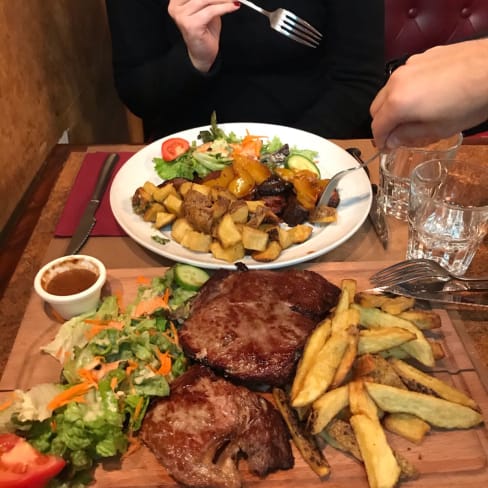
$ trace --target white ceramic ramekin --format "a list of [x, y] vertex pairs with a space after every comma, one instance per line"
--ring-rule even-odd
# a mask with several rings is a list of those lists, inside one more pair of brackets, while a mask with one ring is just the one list
[[[70, 255], [58, 258], [48, 263], [42, 267], [36, 275], [34, 281], [34, 288], [36, 292], [43, 300], [51, 305], [54, 310], [66, 320], [80, 314], [95, 311], [99, 303], [101, 295], [102, 288], [106, 280], [106, 269], [101, 261], [93, 257], [85, 255]], [[74, 268], [81, 268], [88, 269], [96, 273], [98, 277], [93, 284], [83, 291], [69, 295], [55, 295], [47, 292], [45, 287], [49, 281], [55, 274]]]

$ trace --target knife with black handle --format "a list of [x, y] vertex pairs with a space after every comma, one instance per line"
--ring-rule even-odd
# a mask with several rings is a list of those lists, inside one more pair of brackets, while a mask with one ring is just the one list
[[92, 229], [96, 222], [95, 213], [99, 205], [114, 168], [119, 158], [118, 154], [113, 153], [108, 155], [100, 170], [95, 188], [75, 231], [70, 241], [66, 250], [65, 255], [70, 255], [78, 253], [88, 238]]

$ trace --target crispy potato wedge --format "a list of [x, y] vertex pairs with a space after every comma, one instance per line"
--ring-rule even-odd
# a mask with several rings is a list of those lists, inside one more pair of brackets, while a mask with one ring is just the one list
[[255, 251], [264, 251], [267, 247], [269, 239], [269, 234], [260, 230], [244, 225], [242, 228], [242, 242], [245, 249]]
[[282, 227], [278, 227], [278, 240], [282, 248], [282, 249], [286, 249], [293, 245], [293, 237], [290, 231], [290, 229], [286, 229]]
[[164, 200], [163, 204], [168, 211], [169, 212], [174, 214], [178, 217], [184, 216], [182, 215], [183, 207], [183, 200], [176, 195], [170, 193]]
[[171, 230], [171, 235], [174, 240], [180, 244], [184, 236], [187, 231], [192, 231], [194, 230], [190, 223], [184, 218], [178, 218], [173, 222]]
[[362, 379], [364, 380], [388, 385], [403, 389], [407, 389], [399, 376], [389, 362], [379, 355], [373, 355], [367, 354], [357, 358], [353, 368], [353, 379]]
[[326, 318], [317, 325], [307, 340], [303, 353], [299, 361], [291, 389], [291, 393], [290, 394], [292, 398], [296, 397], [303, 383], [305, 377], [314, 363], [317, 355], [327, 340], [330, 336], [332, 330], [330, 318]]
[[431, 428], [429, 424], [415, 415], [404, 413], [392, 413], [385, 416], [382, 420], [383, 425], [387, 430], [400, 436], [416, 444], [420, 444]]
[[284, 391], [275, 387], [272, 393], [277, 407], [286, 423], [291, 434], [293, 441], [303, 458], [314, 472], [322, 479], [326, 477], [330, 474], [330, 466], [322, 452], [317, 445], [315, 438], [309, 433], [299, 421], [294, 411], [289, 404]]
[[250, 213], [255, 213], [258, 207], [263, 207], [266, 205], [264, 201], [262, 200], [255, 200], [251, 201], [247, 200], [245, 202], [248, 207]]
[[282, 249], [278, 241], [270, 241], [267, 246], [265, 250], [261, 251], [256, 251], [251, 254], [253, 258], [257, 261], [264, 262], [270, 262], [276, 260], [282, 252]]
[[360, 292], [355, 294], [355, 302], [362, 307], [369, 308], [381, 308], [381, 306], [388, 298], [386, 295], [382, 294], [364, 292]]
[[344, 330], [332, 333], [332, 334], [318, 353], [314, 362], [303, 379], [301, 387], [296, 395], [292, 399], [292, 407], [298, 407], [307, 406], [313, 402], [328, 389], [334, 377], [349, 342], [349, 332]]
[[181, 241], [182, 246], [193, 251], [200, 252], [209, 252], [212, 241], [211, 236], [198, 231], [188, 230], [184, 235]]
[[158, 190], [158, 188], [156, 185], [149, 181], [147, 181], [143, 184], [143, 188], [154, 200], [154, 192]]
[[402, 328], [414, 333], [416, 338], [398, 347], [426, 366], [432, 367], [435, 361], [432, 349], [430, 345], [420, 329], [417, 328], [412, 322], [391, 314], [386, 313], [376, 308], [368, 308], [362, 307], [356, 304], [350, 305], [360, 312], [360, 324], [368, 328], [373, 328], [396, 327]]
[[479, 406], [474, 400], [464, 393], [439, 379], [423, 372], [411, 365], [401, 360], [392, 358], [389, 362], [402, 379], [405, 384], [410, 385], [412, 381], [433, 392], [438, 396], [446, 400], [466, 406], [477, 411], [481, 411]]
[[389, 313], [393, 315], [397, 315], [407, 310], [411, 309], [414, 305], [415, 299], [409, 297], [399, 296], [394, 297], [389, 297], [382, 303], [380, 307], [384, 312]]
[[156, 219], [154, 223], [154, 227], [160, 229], [171, 223], [176, 219], [176, 215], [166, 212], [158, 212], [156, 216]]
[[441, 320], [440, 316], [436, 313], [432, 311], [422, 310], [407, 310], [399, 314], [399, 317], [403, 318], [412, 322], [421, 330], [429, 330], [436, 329], [441, 327]]
[[213, 240], [210, 245], [210, 251], [215, 258], [223, 260], [231, 263], [237, 261], [241, 259], [245, 256], [245, 250], [241, 241], [232, 246], [225, 248], [217, 241]]
[[415, 339], [417, 337], [413, 332], [397, 327], [375, 329], [367, 329], [359, 331], [358, 355], [371, 354], [395, 347]]
[[364, 382], [360, 380], [356, 380], [349, 383], [349, 407], [352, 415], [361, 414], [366, 415], [372, 419], [378, 419], [379, 415], [378, 407], [365, 390]]
[[291, 238], [292, 244], [296, 244], [304, 242], [309, 239], [312, 233], [313, 229], [311, 226], [304, 224], [299, 224], [287, 230]]
[[149, 222], [155, 222], [157, 215], [159, 212], [163, 212], [167, 209], [161, 204], [156, 202], [153, 202], [146, 210], [144, 213], [143, 217], [144, 221]]
[[366, 470], [368, 480], [370, 488], [393, 488], [399, 480], [401, 470], [393, 452], [388, 443], [384, 432], [378, 419], [372, 419], [368, 416], [363, 414], [358, 414], [351, 417], [350, 422], [357, 440]]
[[247, 222], [249, 215], [249, 211], [247, 206], [245, 202], [241, 200], [237, 200], [232, 202], [229, 208], [229, 213], [231, 216], [233, 221], [237, 224], [244, 224]]
[[390, 386], [366, 382], [365, 386], [368, 392], [375, 402], [382, 410], [392, 413], [397, 413], [401, 412], [416, 415], [430, 424], [437, 427], [449, 429], [462, 428], [469, 428], [477, 425], [483, 422], [483, 418], [480, 413], [468, 407], [439, 398], [424, 394], [396, 388]]
[[[342, 300], [340, 299], [339, 303], [336, 309], [332, 318], [332, 326], [333, 332], [338, 332], [342, 330], [345, 330], [352, 326], [356, 328], [359, 324], [360, 315], [357, 310], [351, 308], [347, 308], [344, 310], [340, 310], [339, 307]], [[348, 292], [344, 290], [341, 296], [345, 297], [344, 299], [347, 304], [348, 298]]]
[[339, 412], [349, 405], [349, 384], [336, 388], [325, 393], [313, 402], [311, 411], [308, 419], [307, 424], [313, 434], [317, 434], [325, 428]]
[[344, 290], [348, 290], [349, 305], [353, 303], [354, 303], [354, 298], [356, 294], [357, 285], [357, 281], [353, 279], [343, 279], [341, 282], [341, 289]]
[[359, 338], [359, 332], [357, 327], [351, 328], [348, 340], [348, 344], [345, 351], [341, 361], [337, 369], [331, 384], [329, 388], [335, 388], [341, 385], [345, 381], [351, 370], [357, 355]]
[[222, 247], [226, 248], [233, 246], [238, 243], [242, 241], [242, 237], [241, 233], [234, 222], [230, 214], [226, 213], [223, 217], [219, 223], [217, 229], [217, 235]]
[[177, 191], [174, 187], [173, 183], [168, 183], [160, 187], [157, 188], [152, 195], [152, 198], [156, 201], [160, 203], [163, 203], [164, 201], [170, 194], [177, 195]]

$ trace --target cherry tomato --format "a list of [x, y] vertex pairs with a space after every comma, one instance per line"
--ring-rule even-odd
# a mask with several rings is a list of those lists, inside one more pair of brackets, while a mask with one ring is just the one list
[[172, 161], [188, 151], [191, 145], [185, 139], [181, 138], [171, 138], [163, 142], [161, 150], [163, 159], [166, 161]]
[[44, 488], [49, 480], [58, 474], [64, 467], [66, 463], [63, 459], [56, 456], [43, 454], [38, 451], [24, 439], [14, 434], [7, 433], [5, 434], [0, 434], [0, 488]]

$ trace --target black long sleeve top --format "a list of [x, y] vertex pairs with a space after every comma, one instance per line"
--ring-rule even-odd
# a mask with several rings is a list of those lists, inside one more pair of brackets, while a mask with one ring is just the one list
[[191, 63], [181, 33], [167, 12], [168, 0], [105, 0], [112, 38], [115, 85], [121, 99], [132, 112], [142, 118], [147, 138], [154, 139], [182, 130], [209, 124], [212, 111], [216, 111], [218, 122], [261, 122], [285, 125], [309, 131], [328, 138], [370, 137], [369, 106], [383, 82], [384, 62], [384, 17], [383, 0], [257, 0], [259, 5], [266, 9], [287, 8], [314, 25], [324, 35], [321, 45], [315, 49], [297, 43], [271, 29], [267, 17], [243, 6], [236, 12], [223, 16], [219, 55], [211, 70], [204, 74], [195, 69]]

